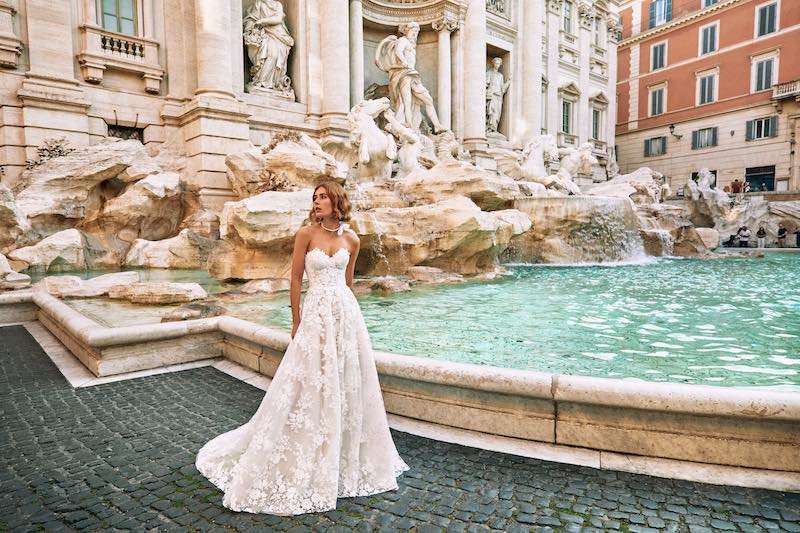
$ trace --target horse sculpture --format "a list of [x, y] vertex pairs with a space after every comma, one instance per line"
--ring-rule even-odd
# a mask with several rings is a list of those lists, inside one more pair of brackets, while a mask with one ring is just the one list
[[384, 97], [372, 100], [364, 100], [355, 105], [348, 115], [348, 122], [350, 134], [350, 143], [357, 155], [357, 175], [360, 180], [369, 181], [386, 181], [391, 178], [392, 164], [397, 155], [397, 145], [393, 136], [380, 129], [375, 120], [391, 107], [389, 99]]

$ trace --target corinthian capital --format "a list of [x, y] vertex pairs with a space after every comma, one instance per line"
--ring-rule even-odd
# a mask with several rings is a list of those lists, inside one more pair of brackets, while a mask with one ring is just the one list
[[441, 32], [441, 31], [452, 32], [456, 30], [459, 26], [458, 21], [455, 17], [449, 16], [445, 16], [440, 19], [432, 23], [432, 27], [434, 31]]
[[560, 14], [562, 6], [562, 0], [547, 0], [547, 10], [556, 14]]

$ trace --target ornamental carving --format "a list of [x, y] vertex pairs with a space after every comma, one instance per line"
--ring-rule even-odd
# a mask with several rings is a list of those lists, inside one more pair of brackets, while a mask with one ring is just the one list
[[555, 14], [560, 14], [562, 6], [562, 0], [547, 0], [547, 10]]
[[436, 22], [452, 19], [463, 23], [467, 7], [467, 0], [362, 0], [364, 19], [377, 23], [390, 26], [398, 26], [403, 23], [414, 21], [422, 26], [431, 25]]
[[577, 8], [579, 19], [580, 26], [586, 29], [591, 29], [592, 21], [596, 14], [590, 5], [585, 3], [580, 3]]
[[439, 32], [444, 31], [452, 33], [459, 28], [459, 21], [454, 17], [450, 16], [446, 16], [432, 23], [432, 30]]
[[507, 19], [510, 19], [510, 13], [509, 9], [508, 0], [486, 0], [486, 8], [487, 12], [500, 16]]

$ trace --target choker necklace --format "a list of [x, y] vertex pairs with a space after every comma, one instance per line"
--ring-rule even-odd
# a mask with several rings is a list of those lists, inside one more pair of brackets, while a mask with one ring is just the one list
[[339, 230], [341, 226], [341, 222], [338, 228], [333, 229], [328, 229], [328, 228], [324, 226], [324, 222], [320, 222], [320, 226], [327, 231], [331, 232], [335, 232]]

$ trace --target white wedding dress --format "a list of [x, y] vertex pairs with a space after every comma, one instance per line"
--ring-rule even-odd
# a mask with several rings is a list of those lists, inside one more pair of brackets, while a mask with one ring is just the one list
[[289, 515], [335, 509], [337, 497], [365, 496], [397, 489], [396, 477], [409, 468], [398, 455], [390, 434], [367, 329], [357, 301], [344, 280], [350, 252], [342, 247], [332, 257], [316, 247], [306, 254], [305, 266], [309, 284], [302, 309], [300, 324], [258, 410], [248, 423], [213, 439], [199, 451], [196, 462], [197, 469], [224, 492], [223, 506], [236, 511]]

